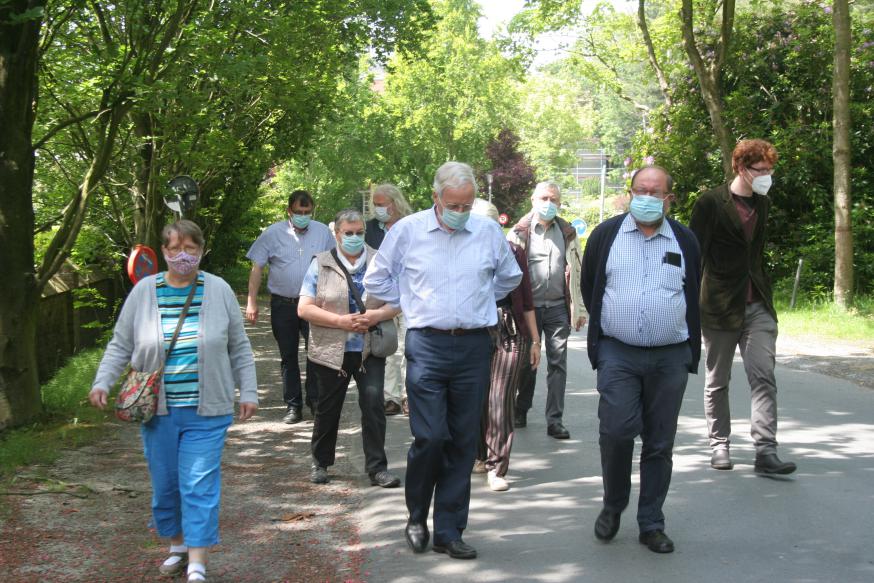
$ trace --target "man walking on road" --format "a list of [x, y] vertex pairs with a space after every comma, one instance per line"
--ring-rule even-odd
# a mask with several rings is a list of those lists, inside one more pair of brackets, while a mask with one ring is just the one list
[[[306, 338], [308, 331], [307, 323], [298, 317], [299, 292], [306, 273], [314, 256], [335, 246], [334, 236], [325, 224], [312, 220], [314, 200], [306, 190], [296, 190], [290, 196], [287, 209], [288, 219], [273, 224], [263, 231], [248, 251], [247, 256], [253, 263], [249, 279], [246, 318], [252, 325], [256, 322], [259, 313], [257, 299], [264, 267], [269, 266], [268, 281], [267, 285], [271, 295], [271, 327], [279, 348], [283, 383], [283, 396], [287, 409], [283, 421], [288, 424], [301, 422], [303, 399], [298, 356], [300, 337]], [[307, 373], [306, 386], [306, 404], [314, 411], [318, 397], [311, 376]]]
[[678, 418], [689, 373], [696, 372], [700, 353], [699, 293], [700, 271], [700, 250], [693, 232], [665, 215], [673, 198], [671, 176], [661, 167], [646, 166], [632, 176], [630, 212], [610, 219], [595, 228], [588, 240], [583, 257], [582, 293], [590, 318], [587, 342], [590, 361], [596, 371], [599, 396], [600, 446], [604, 489], [603, 508], [594, 525], [595, 536], [604, 542], [614, 538], [620, 526], [620, 515], [630, 502], [631, 472], [635, 436], [641, 435], [640, 492], [637, 516], [640, 542], [656, 553], [671, 553], [675, 545], [665, 533], [665, 520], [662, 508], [671, 482], [672, 454]]
[[729, 400], [729, 383], [735, 349], [739, 346], [751, 392], [751, 434], [756, 445], [755, 472], [765, 474], [789, 474], [797, 470], [794, 463], [781, 461], [777, 455], [777, 391], [774, 371], [777, 333], [777, 318], [773, 303], [770, 279], [765, 270], [764, 250], [770, 201], [767, 195], [774, 166], [778, 158], [777, 150], [767, 141], [754, 139], [739, 141], [732, 154], [733, 180], [701, 195], [694, 204], [690, 225], [701, 245], [703, 258], [703, 279], [701, 299], [701, 320], [706, 354], [705, 413], [712, 451], [711, 466], [719, 470], [733, 469], [729, 450], [731, 427]]
[[475, 455], [484, 395], [489, 383], [493, 345], [488, 328], [497, 324], [496, 304], [520, 283], [523, 275], [498, 225], [487, 218], [470, 215], [476, 193], [476, 179], [469, 165], [448, 161], [437, 170], [433, 188], [434, 207], [401, 219], [387, 234], [363, 280], [367, 293], [394, 306], [399, 304], [407, 319], [405, 350], [407, 361], [406, 385], [408, 396], [410, 426], [414, 439], [409, 451], [404, 491], [409, 517], [404, 535], [413, 552], [425, 552], [430, 537], [427, 521], [433, 496], [434, 551], [459, 559], [475, 559], [477, 551], [461, 539], [467, 525], [470, 497], [470, 477]]
[[[569, 433], [562, 423], [567, 374], [567, 341], [572, 323], [577, 332], [585, 323], [586, 316], [579, 293], [581, 259], [579, 242], [575, 229], [557, 214], [561, 204], [561, 194], [557, 183], [543, 182], [537, 185], [531, 198], [533, 210], [516, 224], [506, 238], [526, 250], [534, 301], [537, 332], [534, 342], [539, 343], [542, 335], [546, 338], [547, 378], [546, 417], [548, 435], [558, 439], [569, 439]], [[536, 373], [529, 369], [522, 380], [515, 405], [514, 427], [525, 427], [527, 423], [527, 411], [531, 408], [536, 381]]]

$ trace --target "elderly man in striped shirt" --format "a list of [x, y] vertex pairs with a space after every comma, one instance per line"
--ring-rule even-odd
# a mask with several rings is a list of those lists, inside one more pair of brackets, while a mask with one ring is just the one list
[[591, 364], [597, 371], [597, 389], [599, 393], [600, 447], [604, 489], [603, 508], [593, 529], [598, 540], [610, 541], [619, 529], [620, 515], [629, 503], [631, 484], [630, 480], [635, 437], [641, 435], [640, 492], [637, 516], [640, 542], [656, 553], [672, 553], [675, 545], [665, 533], [665, 521], [662, 509], [671, 480], [673, 444], [680, 410], [689, 372], [697, 372], [701, 344], [699, 312], [700, 248], [692, 230], [665, 216], [673, 199], [671, 177], [663, 168], [647, 165], [632, 176], [630, 212], [605, 221], [591, 233], [584, 252], [581, 281], [582, 297], [590, 315], [588, 351]]
[[477, 551], [460, 538], [467, 525], [470, 496], [470, 474], [473, 466], [485, 391], [488, 387], [493, 346], [488, 328], [497, 325], [496, 303], [519, 285], [523, 275], [499, 226], [491, 219], [470, 214], [476, 193], [476, 181], [472, 169], [464, 163], [447, 162], [437, 170], [433, 188], [433, 207], [402, 219], [388, 232], [364, 279], [367, 293], [390, 304], [400, 305], [408, 324], [405, 345], [410, 426], [414, 439], [408, 454], [405, 491], [409, 520], [404, 534], [413, 552], [425, 552], [430, 536], [426, 523], [433, 496], [434, 551], [459, 559], [475, 559]]

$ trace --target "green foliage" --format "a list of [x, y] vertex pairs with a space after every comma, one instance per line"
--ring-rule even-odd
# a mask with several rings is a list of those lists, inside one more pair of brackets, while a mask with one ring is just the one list
[[50, 463], [59, 455], [61, 448], [71, 448], [91, 442], [106, 432], [102, 425], [109, 413], [94, 409], [88, 402], [88, 394], [102, 354], [102, 349], [89, 349], [70, 359], [42, 389], [45, 414], [38, 423], [19, 429], [6, 431], [0, 435], [0, 479], [14, 473], [17, 467], [37, 463]]
[[793, 309], [789, 308], [792, 280], [788, 280], [777, 283], [775, 294], [775, 306], [777, 310], [781, 335], [797, 338], [828, 339], [871, 343], [874, 333], [874, 296], [857, 296], [854, 301], [854, 308], [848, 312], [835, 305], [829, 293], [813, 299], [802, 298]]
[[[830, 17], [818, 3], [802, 2], [790, 4], [761, 1], [737, 15], [732, 55], [723, 74], [726, 123], [737, 138], [761, 137], [773, 143], [782, 157], [775, 171], [775, 183], [769, 194], [773, 201], [769, 227], [769, 254], [776, 280], [793, 276], [799, 257], [806, 261], [804, 284], [808, 290], [826, 290], [832, 287], [834, 260], [831, 136], [832, 27]], [[690, 71], [673, 70], [675, 107], [661, 110], [652, 119], [652, 132], [638, 134], [634, 158], [638, 164], [647, 154], [672, 171], [680, 201], [676, 214], [686, 219], [698, 193], [723, 181], [719, 154], [700, 93]], [[874, 285], [874, 232], [868, 218], [874, 194], [871, 187], [874, 170], [874, 114], [871, 104], [874, 93], [874, 34], [874, 14], [858, 11], [853, 24], [854, 45], [852, 66], [853, 154], [852, 189], [857, 293], [869, 293]]]

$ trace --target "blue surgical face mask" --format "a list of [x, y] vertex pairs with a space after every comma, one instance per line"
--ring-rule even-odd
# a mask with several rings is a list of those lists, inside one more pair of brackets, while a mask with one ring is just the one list
[[538, 201], [537, 206], [538, 214], [543, 220], [550, 221], [556, 216], [558, 208], [556, 204], [552, 202], [547, 200], [548, 201]]
[[391, 217], [391, 213], [388, 207], [384, 207], [376, 206], [374, 209], [374, 215], [379, 221], [384, 223], [389, 221]]
[[292, 223], [296, 228], [301, 229], [306, 229], [311, 221], [311, 214], [292, 214]]
[[470, 211], [464, 212], [460, 212], [449, 210], [443, 207], [441, 218], [444, 224], [449, 228], [453, 230], [458, 230], [464, 227], [470, 216]]
[[656, 223], [664, 217], [664, 201], [656, 197], [648, 195], [637, 195], [632, 198], [629, 209], [635, 220], [645, 225]]
[[360, 235], [350, 235], [352, 236], [342, 235], [341, 249], [349, 255], [356, 255], [360, 254], [364, 246], [364, 237]]

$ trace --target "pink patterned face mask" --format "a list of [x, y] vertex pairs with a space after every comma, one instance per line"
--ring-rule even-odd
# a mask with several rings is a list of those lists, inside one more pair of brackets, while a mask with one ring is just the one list
[[188, 275], [197, 269], [201, 260], [201, 256], [188, 254], [184, 251], [180, 251], [178, 254], [172, 257], [164, 253], [164, 257], [167, 264], [173, 271], [181, 275]]

